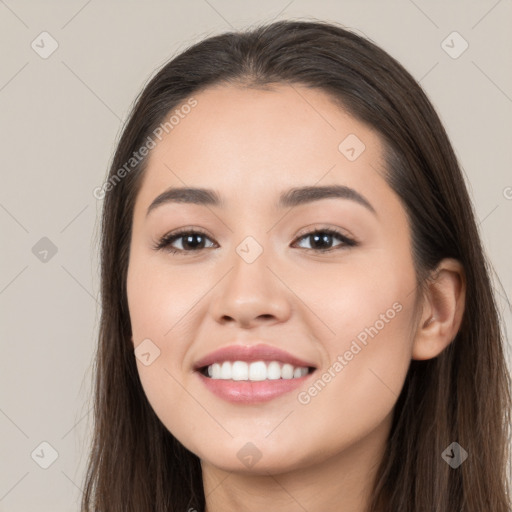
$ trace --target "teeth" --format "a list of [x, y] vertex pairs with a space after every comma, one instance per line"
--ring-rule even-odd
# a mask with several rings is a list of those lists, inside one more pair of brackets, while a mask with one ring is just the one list
[[248, 380], [249, 376], [249, 368], [247, 363], [240, 361], [236, 361], [231, 364], [231, 378], [234, 380]]
[[306, 367], [295, 367], [290, 364], [282, 364], [277, 361], [266, 362], [262, 361], [257, 361], [249, 363], [242, 361], [225, 361], [221, 363], [215, 363], [207, 367], [207, 373], [210, 378], [214, 379], [244, 381], [256, 381], [286, 379], [299, 378], [308, 374], [310, 370]]
[[223, 379], [230, 379], [231, 377], [231, 363], [227, 361], [222, 364], [220, 374], [220, 378]]

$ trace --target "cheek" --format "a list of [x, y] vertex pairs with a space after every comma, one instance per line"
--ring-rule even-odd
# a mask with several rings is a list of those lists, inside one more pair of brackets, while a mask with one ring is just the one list
[[[332, 400], [336, 403], [335, 395], [342, 396], [343, 405], [356, 409], [360, 403], [390, 406], [398, 398], [410, 363], [412, 346], [411, 330], [412, 308], [404, 297], [397, 300], [376, 304], [367, 303], [364, 311], [357, 310], [349, 320], [337, 324], [339, 334], [328, 346], [329, 355], [327, 367], [318, 378], [328, 382], [333, 393], [330, 397], [325, 396], [326, 401]], [[338, 391], [344, 395], [339, 395]]]
[[[132, 252], [127, 275], [127, 297], [135, 352], [141, 354], [150, 353], [149, 357], [136, 357], [137, 369], [144, 392], [152, 408], [165, 426], [181, 439], [188, 439], [193, 429], [192, 425], [200, 424], [200, 420], [194, 420], [194, 414], [176, 414], [176, 411], [189, 411], [197, 409], [197, 404], [186, 390], [189, 368], [185, 367], [186, 355], [191, 343], [197, 336], [197, 331], [200, 327], [196, 309], [202, 307], [198, 302], [212, 286], [208, 281], [207, 273], [202, 272], [199, 280], [197, 270], [176, 267], [172, 269], [136, 247]], [[195, 412], [200, 418], [200, 410]]]
[[314, 292], [325, 305], [320, 311], [322, 320], [330, 329], [332, 335], [325, 335], [325, 329], [316, 337], [327, 353], [325, 365], [310, 388], [305, 389], [299, 400], [307, 410], [328, 411], [332, 421], [358, 428], [362, 432], [367, 427], [381, 420], [389, 414], [400, 394], [410, 363], [412, 350], [415, 289], [415, 274], [412, 262], [404, 260], [398, 273], [391, 257], [387, 261], [383, 258], [377, 258], [371, 263], [351, 266], [350, 271], [334, 271], [328, 280], [329, 286], [321, 298], [319, 291]]
[[293, 288], [305, 303], [304, 316], [307, 309], [314, 312], [319, 322], [311, 323], [315, 328], [315, 333], [331, 353], [350, 348], [350, 342], [357, 337], [363, 345], [366, 340], [387, 338], [389, 346], [409, 339], [407, 328], [410, 326], [413, 303], [415, 296], [416, 277], [413, 262], [401, 254], [396, 254], [392, 251], [375, 250], [353, 254], [338, 264], [316, 265], [295, 276], [290, 275], [288, 281], [293, 283]]
[[[352, 293], [351, 300], [344, 297], [338, 300], [338, 315], [324, 318], [337, 334], [319, 339], [328, 352], [326, 364], [311, 383], [297, 394], [296, 420], [302, 419], [301, 426], [303, 437], [313, 439], [321, 433], [320, 444], [327, 449], [341, 449], [354, 444], [376, 430], [386, 419], [390, 421], [394, 407], [399, 396], [410, 364], [412, 347], [411, 326], [413, 315], [413, 295], [408, 287], [395, 285], [376, 293], [369, 281], [366, 285], [359, 280], [360, 285], [346, 289]], [[286, 443], [286, 437], [283, 431], [272, 441]]]
[[187, 340], [185, 336], [178, 334], [186, 329], [189, 339], [191, 334], [188, 330], [191, 326], [190, 320], [194, 313], [194, 308], [203, 295], [208, 291], [208, 273], [201, 272], [201, 279], [197, 279], [198, 272], [191, 267], [169, 267], [152, 255], [148, 256], [141, 251], [136, 250], [132, 256], [128, 270], [127, 281], [127, 297], [134, 342], [139, 343], [146, 338], [154, 339], [162, 347], [172, 345], [174, 352], [173, 360], [178, 361], [177, 355], [181, 353], [180, 346], [180, 340]]

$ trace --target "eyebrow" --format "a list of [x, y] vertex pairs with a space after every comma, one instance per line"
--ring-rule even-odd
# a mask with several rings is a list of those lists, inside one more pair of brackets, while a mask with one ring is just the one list
[[[353, 201], [363, 206], [377, 216], [377, 214], [374, 208], [368, 200], [357, 191], [349, 187], [341, 185], [333, 185], [329, 186], [308, 186], [291, 189], [281, 194], [277, 206], [280, 208], [287, 208], [301, 205], [324, 199], [335, 198], [349, 200]], [[218, 193], [212, 189], [188, 187], [171, 187], [155, 198], [148, 208], [146, 215], [159, 206], [169, 203], [183, 203], [219, 207], [223, 207], [225, 204]]]

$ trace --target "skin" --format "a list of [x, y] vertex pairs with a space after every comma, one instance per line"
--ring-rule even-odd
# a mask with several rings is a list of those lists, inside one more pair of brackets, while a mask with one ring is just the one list
[[[153, 148], [134, 210], [127, 288], [134, 348], [148, 338], [160, 349], [160, 356], [147, 366], [136, 360], [145, 395], [161, 421], [178, 440], [201, 459], [208, 512], [249, 510], [363, 512], [389, 433], [393, 411], [411, 360], [436, 357], [455, 337], [462, 317], [465, 288], [463, 271], [457, 260], [442, 260], [425, 296], [419, 297], [411, 252], [411, 239], [406, 213], [399, 199], [383, 178], [383, 148], [379, 134], [337, 107], [323, 91], [282, 84], [267, 90], [215, 85], [194, 96], [199, 104]], [[193, 363], [213, 350], [236, 343], [249, 345], [263, 341], [314, 363], [318, 377], [327, 370], [365, 328], [373, 325], [395, 302], [403, 306], [325, 387], [305, 405], [296, 396], [313, 383], [262, 404], [232, 404], [210, 393], [192, 370]], [[365, 197], [375, 209], [376, 215], [352, 200], [332, 198], [281, 210], [275, 206], [279, 193], [293, 187], [334, 184], [351, 186]], [[224, 207], [176, 203], [162, 205], [145, 215], [151, 202], [171, 185], [213, 188], [224, 198]], [[176, 254], [152, 248], [163, 235], [187, 226], [202, 229], [208, 234], [203, 250]], [[351, 248], [335, 237], [330, 239], [334, 249], [326, 253], [305, 250], [320, 246], [304, 235], [318, 228], [334, 228], [360, 242]], [[337, 148], [347, 134], [355, 134], [367, 146], [357, 159], [351, 162]], [[235, 250], [248, 235], [255, 239], [264, 252], [250, 265]], [[236, 453], [250, 441], [262, 457], [251, 468], [240, 460]], [[183, 237], [173, 243], [174, 249], [187, 247]]]

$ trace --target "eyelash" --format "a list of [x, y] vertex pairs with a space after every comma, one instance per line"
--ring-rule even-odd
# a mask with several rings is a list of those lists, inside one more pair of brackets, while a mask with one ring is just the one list
[[[202, 248], [194, 250], [188, 250], [172, 248], [171, 244], [175, 241], [187, 235], [200, 235], [209, 238], [209, 234], [197, 229], [184, 229], [177, 232], [170, 233], [165, 235], [153, 246], [154, 250], [164, 250], [164, 249], [172, 254], [192, 252], [198, 252], [208, 248]], [[359, 245], [357, 241], [347, 236], [332, 228], [322, 228], [305, 233], [294, 240], [294, 243], [300, 240], [316, 234], [325, 234], [337, 237], [339, 239], [344, 243], [327, 249], [320, 249], [306, 248], [303, 250], [323, 254], [347, 247], [353, 247]]]

